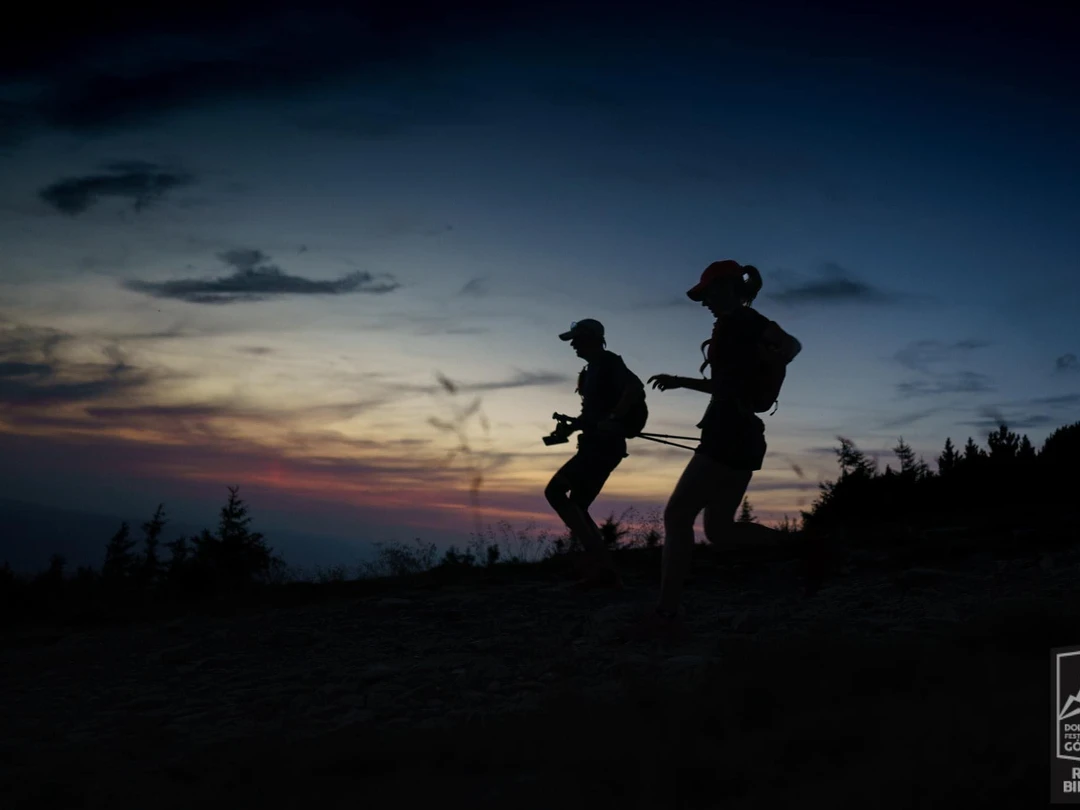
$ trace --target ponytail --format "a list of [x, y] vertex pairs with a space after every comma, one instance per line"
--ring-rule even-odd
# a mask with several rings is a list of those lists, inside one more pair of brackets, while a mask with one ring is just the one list
[[[745, 278], [739, 277], [737, 281], [739, 298], [744, 306], [749, 306], [755, 299], [761, 290], [763, 285], [761, 274], [757, 267], [749, 264], [742, 266]], [[700, 349], [704, 357], [704, 361], [698, 371], [704, 376], [705, 371], [712, 363], [712, 347], [717, 340], [720, 327], [720, 319], [714, 323], [712, 336], [701, 344]]]
[[742, 282], [742, 297], [748, 306], [756, 297], [762, 288], [763, 284], [762, 278], [759, 269], [752, 265], [744, 265], [744, 271], [747, 276], [746, 280]]

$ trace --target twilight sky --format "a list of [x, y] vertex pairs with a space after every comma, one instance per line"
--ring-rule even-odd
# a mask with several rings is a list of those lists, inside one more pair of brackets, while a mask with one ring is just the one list
[[[1080, 419], [1080, 266], [1080, 100], [1073, 20], [1051, 11], [994, 17], [908, 11], [843, 16], [774, 3], [706, 13], [694, 4], [545, 4], [543, 12], [483, 1], [452, 6], [393, 4], [350, 11], [321, 1], [129, 7], [5, 30], [0, 70], [0, 485], [10, 498], [148, 517], [159, 500], [180, 520], [211, 524], [230, 484], [238, 484], [273, 545], [274, 527], [362, 542], [417, 536], [446, 543], [471, 531], [470, 463], [482, 467], [481, 519], [556, 526], [541, 490], [573, 446], [544, 447], [552, 410], [577, 413], [577, 357], [556, 335], [584, 316], [605, 322], [610, 344], [643, 379], [658, 372], [695, 375], [712, 318], [683, 295], [707, 263], [726, 257], [758, 265], [766, 284], [755, 306], [803, 341], [775, 415], [766, 417], [769, 454], [748, 495], [767, 520], [808, 507], [821, 479], [834, 477], [837, 434], [888, 460], [900, 436], [931, 462], [945, 439], [982, 441], [1001, 418], [1039, 444], [1053, 428]], [[690, 453], [636, 440], [593, 512], [662, 506]], [[651, 431], [688, 435], [707, 404], [704, 394], [650, 391]], [[441, 427], [479, 398], [480, 407], [462, 423], [472, 453], [446, 461], [460, 436]]]

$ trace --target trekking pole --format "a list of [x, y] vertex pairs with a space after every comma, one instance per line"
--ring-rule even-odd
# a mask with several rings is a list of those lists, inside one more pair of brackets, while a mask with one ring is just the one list
[[[642, 433], [637, 435], [638, 438], [642, 438], [659, 443], [665, 444], [676, 447], [693, 451], [695, 448], [668, 441], [658, 437], [666, 434], [646, 434]], [[681, 437], [673, 436], [669, 438], [676, 438], [692, 440], [691, 437]]]

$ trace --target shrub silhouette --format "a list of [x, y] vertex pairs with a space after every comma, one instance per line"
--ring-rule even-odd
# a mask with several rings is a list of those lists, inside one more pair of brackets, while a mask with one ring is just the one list
[[758, 521], [753, 511], [752, 505], [748, 497], [744, 497], [742, 503], [737, 521], [743, 523], [753, 523]]
[[1054, 431], [1037, 453], [1028, 436], [1016, 434], [1003, 424], [989, 434], [985, 450], [969, 436], [962, 452], [957, 451], [950, 437], [937, 459], [937, 472], [932, 471], [901, 438], [894, 449], [901, 466], [898, 472], [887, 466], [883, 474], [850, 440], [839, 436], [840, 446], [836, 451], [841, 475], [834, 481], [823, 482], [811, 510], [802, 513], [804, 528], [812, 532], [827, 532], [844, 527], [901, 526], [912, 530], [962, 525], [999, 536], [1019, 527], [1060, 520], [1067, 493], [1074, 493], [1078, 478], [1072, 460], [1080, 450], [1080, 422]]

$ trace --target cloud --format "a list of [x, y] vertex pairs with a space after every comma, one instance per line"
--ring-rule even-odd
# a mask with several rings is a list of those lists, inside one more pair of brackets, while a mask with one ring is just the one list
[[[967, 370], [946, 370], [941, 367], [965, 358], [972, 352], [991, 345], [988, 341], [972, 338], [951, 342], [928, 340], [913, 341], [898, 351], [893, 359], [903, 367], [921, 375], [921, 379], [907, 380], [896, 383], [896, 391], [901, 398], [961, 393], [982, 393], [995, 390], [990, 377], [984, 374]], [[902, 426], [906, 422], [900, 421], [886, 426]], [[934, 410], [927, 410], [922, 415], [930, 415]]]
[[668, 296], [652, 299], [639, 301], [629, 305], [630, 310], [646, 310], [669, 309], [674, 308], [678, 309], [701, 308], [701, 303], [692, 301], [685, 295]]
[[896, 389], [899, 395], [904, 398], [920, 396], [933, 396], [946, 394], [965, 393], [969, 394], [991, 392], [996, 390], [990, 377], [980, 373], [968, 371], [962, 371], [954, 374], [941, 374], [929, 379], [909, 381], [903, 381], [896, 384]]
[[1080, 371], [1080, 361], [1075, 354], [1067, 353], [1057, 358], [1055, 362], [1055, 367], [1058, 372], [1075, 372]]
[[406, 332], [421, 336], [446, 335], [473, 335], [490, 333], [490, 329], [486, 327], [463, 324], [459, 316], [440, 314], [392, 313], [370, 318], [361, 323], [356, 324], [354, 328], [360, 331], [381, 332]]
[[941, 408], [931, 408], [924, 410], [902, 414], [884, 421], [880, 423], [880, 429], [890, 429], [909, 426], [942, 410]]
[[482, 297], [486, 296], [489, 291], [488, 280], [484, 277], [475, 277], [465, 283], [459, 293], [460, 296]]
[[51, 184], [40, 191], [40, 197], [60, 212], [72, 216], [83, 213], [105, 197], [117, 197], [131, 199], [133, 210], [141, 211], [158, 201], [171, 190], [189, 185], [194, 181], [190, 174], [165, 169], [155, 164], [136, 161], [111, 163], [106, 166], [107, 173], [64, 178]]
[[1080, 393], [1072, 393], [1070, 394], [1058, 395], [1046, 397], [1034, 398], [1029, 401], [1036, 405], [1046, 405], [1054, 407], [1070, 407], [1080, 405]]
[[362, 4], [354, 9], [317, 2], [274, 4], [270, 8], [249, 3], [231, 4], [226, 13], [210, 15], [200, 7], [149, 9], [115, 16], [115, 26], [103, 27], [99, 19], [85, 18], [75, 27], [83, 35], [75, 39], [45, 23], [32, 39], [34, 47], [7, 53], [0, 65], [0, 82], [14, 78], [33, 91], [0, 110], [0, 138], [15, 139], [40, 126], [85, 133], [148, 123], [174, 111], [246, 98], [280, 98], [337, 78], [383, 83], [388, 76], [439, 77], [445, 71], [445, 49], [501, 30], [523, 14], [518, 9], [484, 0], [452, 4]]
[[818, 270], [819, 279], [787, 284], [776, 291], [767, 292], [765, 296], [781, 304], [793, 305], [816, 304], [843, 304], [894, 305], [902, 302], [911, 296], [880, 289], [867, 282], [856, 279], [849, 271], [834, 263], [827, 263]]
[[145, 373], [120, 364], [103, 369], [98, 369], [91, 379], [66, 381], [59, 380], [47, 381], [7, 377], [0, 377], [0, 405], [28, 407], [37, 407], [86, 402], [104, 399], [120, 394], [126, 394], [147, 385], [151, 378]]
[[392, 391], [403, 393], [414, 393], [433, 394], [445, 391], [452, 393], [472, 393], [528, 387], [539, 387], [568, 384], [573, 380], [568, 375], [546, 371], [532, 372], [519, 370], [508, 378], [484, 382], [462, 383], [447, 380], [439, 384], [421, 385], [408, 383], [390, 384], [386, 387]]
[[929, 373], [933, 373], [932, 366], [939, 365], [956, 359], [972, 351], [992, 345], [987, 341], [974, 339], [966, 339], [948, 343], [935, 340], [926, 340], [914, 341], [898, 351], [894, 357], [903, 366], [911, 370]]
[[31, 375], [43, 376], [47, 376], [52, 373], [52, 368], [50, 365], [41, 363], [30, 363], [18, 361], [0, 361], [0, 377], [15, 377]]
[[990, 405], [980, 407], [978, 411], [980, 418], [966, 422], [964, 424], [979, 428], [986, 432], [995, 431], [1003, 424], [1007, 425], [1010, 430], [1014, 430], [1043, 427], [1047, 425], [1056, 424], [1059, 420], [1044, 414], [1035, 414], [1023, 417], [1010, 417], [1004, 414], [998, 407]]
[[571, 378], [564, 374], [549, 372], [534, 372], [518, 371], [509, 379], [480, 383], [462, 385], [459, 389], [468, 392], [491, 391], [527, 387], [539, 387], [566, 384], [570, 382]]
[[169, 378], [178, 379], [179, 375], [156, 369], [144, 369], [131, 365], [122, 351], [113, 343], [98, 349], [104, 358], [103, 362], [73, 361], [62, 356], [61, 348], [71, 346], [84, 355], [88, 345], [74, 335], [54, 329], [29, 326], [2, 320], [5, 325], [0, 331], [0, 410], [7, 421], [24, 424], [43, 423], [51, 419], [48, 407], [103, 402], [121, 395], [129, 397], [148, 389], [153, 383]]
[[152, 282], [129, 280], [123, 283], [127, 289], [160, 298], [174, 299], [199, 304], [224, 304], [261, 301], [273, 296], [292, 295], [337, 295], [353, 293], [384, 294], [398, 289], [401, 285], [389, 274], [374, 275], [370, 273], [358, 271], [331, 281], [316, 281], [288, 274], [275, 265], [267, 262], [267, 257], [259, 250], [244, 249], [228, 251], [218, 255], [224, 263], [234, 268], [232, 275], [210, 279], [181, 279], [163, 282]]
[[0, 319], [0, 323], [7, 325], [0, 331], [0, 360], [32, 363], [41, 361], [50, 365], [56, 362], [58, 349], [64, 344], [74, 340], [74, 335], [51, 328], [30, 326], [5, 319]]

